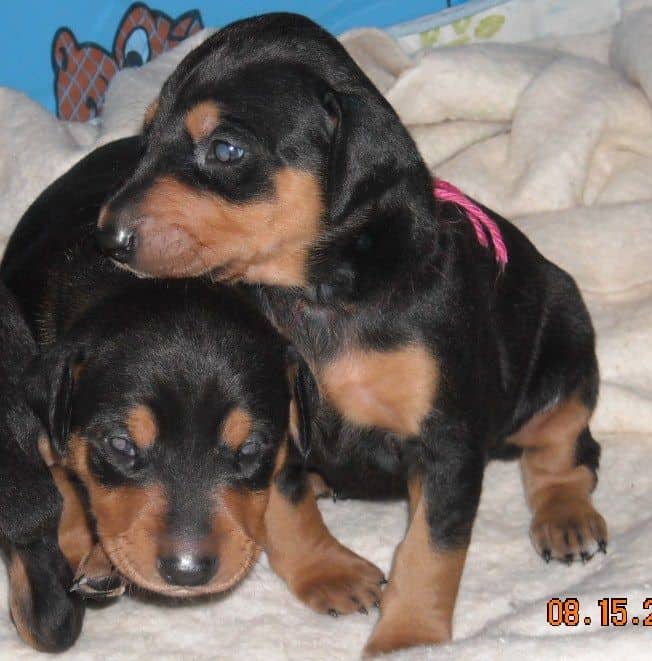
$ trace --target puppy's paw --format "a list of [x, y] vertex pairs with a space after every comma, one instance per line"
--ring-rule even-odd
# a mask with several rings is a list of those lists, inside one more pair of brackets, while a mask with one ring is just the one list
[[122, 595], [125, 591], [125, 583], [122, 577], [116, 573], [101, 577], [95, 577], [83, 576], [75, 581], [71, 587], [70, 592], [77, 593], [87, 599], [91, 599], [97, 601], [104, 601], [116, 598]]
[[340, 545], [334, 545], [299, 572], [297, 579], [291, 587], [298, 598], [317, 612], [334, 616], [349, 614], [357, 612], [367, 614], [370, 609], [379, 604], [382, 593], [382, 586], [385, 582], [383, 573], [376, 566]]
[[321, 475], [315, 472], [308, 472], [307, 479], [308, 485], [315, 498], [332, 498], [334, 501], [337, 500], [337, 495], [327, 483]]
[[70, 591], [77, 593], [85, 598], [100, 601], [104, 601], [121, 596], [125, 590], [125, 581], [115, 570], [110, 560], [100, 545], [96, 544], [82, 560], [75, 575]]
[[547, 563], [551, 558], [570, 565], [574, 560], [589, 561], [598, 550], [606, 553], [608, 535], [605, 521], [588, 500], [570, 501], [564, 499], [550, 501], [536, 511], [532, 522], [530, 534], [534, 547]]
[[363, 651], [363, 657], [368, 658], [386, 654], [410, 647], [439, 644], [450, 642], [451, 638], [450, 623], [440, 622], [436, 614], [425, 620], [422, 613], [410, 613], [408, 608], [403, 611], [391, 611], [382, 615], [371, 635]]
[[10, 582], [10, 610], [12, 619], [21, 638], [34, 649], [45, 652], [63, 652], [72, 646], [78, 638], [82, 626], [85, 609], [83, 602], [77, 597], [68, 593], [68, 589], [73, 577], [65, 559], [53, 548], [44, 553], [42, 549], [22, 549], [12, 553], [9, 572]]

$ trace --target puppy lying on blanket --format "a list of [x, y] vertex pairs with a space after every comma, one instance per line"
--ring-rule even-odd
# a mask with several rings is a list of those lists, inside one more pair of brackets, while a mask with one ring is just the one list
[[[67, 589], [113, 594], [121, 588], [119, 577], [111, 574], [111, 566], [137, 586], [174, 598], [224, 592], [245, 577], [263, 547], [292, 588], [307, 595], [320, 590], [319, 575], [332, 570], [325, 556], [342, 569], [340, 593], [358, 592], [361, 607], [380, 599], [381, 571], [341, 546], [327, 533], [314, 502], [297, 507], [286, 497], [294, 470], [286, 464], [297, 452], [288, 442], [289, 386], [285, 344], [260, 313], [233, 290], [193, 281], [145, 281], [116, 268], [95, 249], [94, 229], [101, 201], [129, 174], [115, 164], [137, 163], [141, 146], [124, 140], [94, 152], [48, 189], [28, 210], [10, 241], [2, 266], [2, 276], [16, 297], [43, 354], [27, 380], [30, 402], [44, 424], [40, 448], [64, 499], [57, 544], [54, 534], [27, 548], [15, 531], [11, 574], [12, 614], [20, 635], [38, 650], [61, 650], [73, 643], [80, 629], [84, 606]], [[22, 492], [50, 489], [45, 475], [16, 466], [11, 475]], [[28, 517], [59, 500], [46, 492], [41, 503], [11, 501], [15, 517]], [[73, 584], [72, 573], [85, 558], [84, 574]], [[27, 330], [17, 318], [14, 336], [25, 337]], [[61, 563], [60, 547], [69, 562]]]
[[[312, 458], [336, 490], [365, 496], [367, 486], [394, 488], [397, 479], [407, 485], [410, 524], [405, 539], [397, 549], [380, 619], [365, 649], [370, 654], [450, 640], [453, 609], [479, 500], [485, 463], [492, 455], [519, 454], [527, 501], [533, 512], [531, 534], [536, 550], [547, 560], [586, 560], [607, 544], [606, 524], [591, 503], [600, 452], [588, 426], [598, 393], [598, 374], [591, 321], [572, 277], [545, 259], [515, 227], [440, 183], [435, 197], [430, 173], [393, 110], [335, 39], [304, 17], [276, 13], [231, 24], [184, 58], [146, 114], [143, 132], [145, 152], [133, 175], [100, 213], [98, 239], [106, 252], [128, 269], [146, 276], [208, 276], [215, 280], [246, 283], [263, 311], [299, 350], [312, 371]], [[294, 507], [305, 507], [312, 496], [307, 490]]]
[[9, 557], [9, 572], [12, 589], [10, 608], [13, 620], [22, 638], [34, 646], [45, 651], [59, 651], [69, 646], [79, 633], [83, 618], [83, 604], [77, 595], [67, 593], [73, 581], [73, 571], [59, 547], [57, 533], [63, 502], [50, 473], [38, 452], [38, 439], [45, 436], [45, 431], [39, 419], [28, 404], [23, 389], [25, 374], [37, 354], [37, 348], [16, 301], [4, 285], [0, 283], [0, 345], [2, 349], [0, 369], [0, 542]]

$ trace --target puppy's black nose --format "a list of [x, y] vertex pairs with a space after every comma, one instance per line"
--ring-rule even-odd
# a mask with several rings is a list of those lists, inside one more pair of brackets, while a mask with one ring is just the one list
[[125, 263], [129, 261], [136, 249], [136, 235], [135, 231], [117, 227], [109, 223], [108, 225], [96, 228], [96, 242], [102, 252], [118, 262]]
[[158, 561], [159, 572], [165, 581], [172, 585], [191, 587], [203, 585], [209, 582], [217, 571], [219, 563], [217, 557], [213, 556], [197, 556], [191, 553], [179, 555], [160, 557]]

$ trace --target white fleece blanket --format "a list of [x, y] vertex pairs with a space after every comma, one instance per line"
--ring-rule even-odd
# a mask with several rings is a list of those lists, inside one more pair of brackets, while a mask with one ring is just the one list
[[[584, 566], [547, 566], [537, 558], [527, 538], [528, 517], [515, 464], [496, 464], [489, 467], [455, 619], [455, 643], [440, 648], [403, 653], [402, 658], [502, 659], [507, 658], [649, 658], [652, 628], [631, 625], [621, 628], [599, 626], [597, 600], [603, 597], [628, 597], [631, 616], [643, 616], [643, 597], [652, 597], [652, 572], [649, 549], [652, 538], [652, 473], [649, 468], [652, 451], [652, 51], [652, 0], [625, 0], [623, 23], [608, 32], [529, 45], [484, 44], [430, 51], [411, 62], [385, 34], [358, 30], [342, 40], [381, 88], [411, 129], [432, 170], [515, 221], [545, 254], [575, 275], [592, 310], [597, 332], [603, 391], [593, 427], [605, 450], [596, 501], [611, 527], [609, 553]], [[139, 658], [176, 659], [352, 659], [358, 657], [376, 615], [332, 619], [314, 615], [292, 598], [263, 559], [249, 578], [234, 593], [210, 603], [181, 606], [152, 605], [129, 597], [105, 609], [89, 610], [80, 641], [68, 655], [70, 659]], [[144, 109], [181, 56], [207, 35], [203, 33], [142, 69], [120, 73], [111, 86], [102, 124], [81, 126], [62, 124], [17, 92], [0, 89], [0, 242], [40, 190], [93, 147], [137, 130]], [[387, 570], [406, 523], [402, 504], [323, 503], [324, 513], [336, 536]], [[546, 623], [546, 603], [551, 597], [579, 597], [583, 616], [592, 616], [592, 625], [553, 627]], [[16, 659], [36, 656], [19, 641], [9, 623], [4, 576], [0, 581], [0, 658]]]

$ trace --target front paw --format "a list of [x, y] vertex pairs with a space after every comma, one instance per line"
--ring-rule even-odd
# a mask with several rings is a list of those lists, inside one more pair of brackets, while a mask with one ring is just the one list
[[535, 549], [547, 562], [552, 559], [569, 564], [578, 559], [587, 562], [598, 550], [606, 553], [607, 541], [607, 527], [605, 521], [588, 500], [551, 499], [536, 511], [532, 522], [530, 534]]
[[368, 610], [379, 605], [382, 594], [382, 585], [386, 582], [382, 571], [374, 565], [340, 545], [335, 545], [331, 548], [327, 549], [297, 573], [297, 577], [290, 586], [295, 595], [311, 608], [317, 612], [334, 616], [349, 614], [356, 612], [367, 614]]
[[386, 654], [411, 647], [440, 644], [450, 642], [452, 634], [450, 621], [433, 612], [431, 617], [424, 617], [424, 612], [411, 612], [409, 607], [404, 610], [396, 610], [383, 613], [372, 633], [363, 651], [363, 657], [367, 658]]
[[21, 638], [32, 647], [43, 652], [63, 652], [72, 646], [80, 635], [85, 609], [84, 604], [77, 596], [69, 594], [68, 589], [72, 581], [72, 574], [65, 558], [56, 548], [49, 548], [40, 543], [31, 547], [12, 551], [9, 571], [10, 583], [10, 610], [12, 619]]
[[85, 598], [97, 601], [106, 601], [117, 598], [123, 594], [126, 586], [124, 578], [116, 571], [112, 563], [100, 545], [96, 544], [86, 555], [79, 564], [70, 591], [76, 593]]
[[316, 499], [325, 498], [330, 498], [335, 502], [337, 499], [337, 493], [333, 490], [319, 473], [313, 472], [308, 472], [307, 477], [307, 484]]

